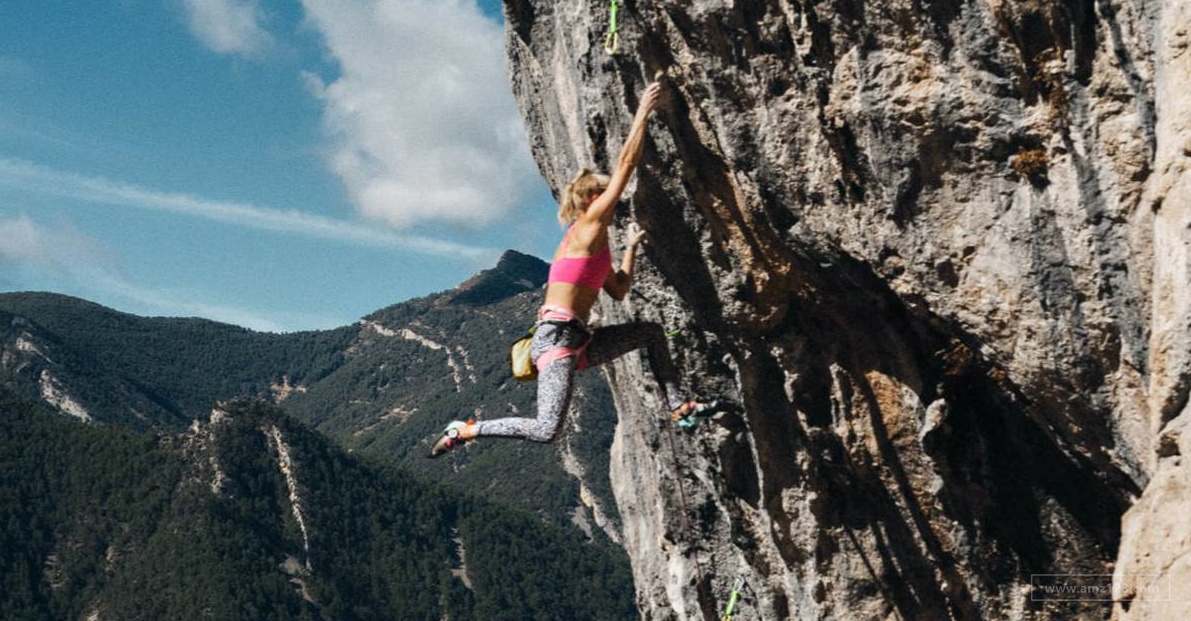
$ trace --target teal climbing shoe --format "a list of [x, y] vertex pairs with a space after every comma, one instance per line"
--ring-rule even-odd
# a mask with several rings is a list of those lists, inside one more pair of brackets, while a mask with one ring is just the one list
[[427, 458], [436, 458], [470, 441], [463, 438], [461, 432], [464, 427], [471, 423], [460, 421], [451, 421], [446, 427], [441, 435], [431, 448]]

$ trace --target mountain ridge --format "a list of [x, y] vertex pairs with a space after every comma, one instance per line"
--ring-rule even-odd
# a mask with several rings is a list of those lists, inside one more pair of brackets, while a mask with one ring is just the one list
[[[555, 522], [597, 526], [599, 535], [619, 539], [607, 473], [607, 452], [616, 418], [603, 380], [593, 372], [581, 378], [568, 431], [554, 446], [496, 440], [480, 442], [448, 460], [429, 462], [422, 457], [430, 440], [452, 419], [533, 411], [533, 387], [510, 379], [506, 344], [521, 335], [534, 319], [548, 265], [534, 257], [510, 250], [492, 268], [482, 271], [453, 289], [386, 306], [351, 324], [328, 330], [275, 334], [194, 318], [144, 318], [58, 293], [0, 293], [0, 313], [26, 318], [37, 334], [76, 354], [56, 365], [24, 349], [36, 339], [22, 327], [0, 322], [0, 376], [29, 398], [43, 397], [40, 369], [49, 369], [59, 393], [92, 414], [95, 421], [176, 432], [207, 416], [213, 403], [243, 395], [268, 399], [347, 448], [401, 464], [423, 478], [492, 490], [493, 497], [520, 506], [532, 507]], [[584, 482], [575, 477], [579, 472], [591, 474]]]

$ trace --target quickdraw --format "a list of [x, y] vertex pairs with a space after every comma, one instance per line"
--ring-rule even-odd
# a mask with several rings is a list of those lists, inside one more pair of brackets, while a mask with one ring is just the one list
[[619, 9], [619, 4], [617, 0], [610, 0], [610, 10], [609, 27], [606, 35], [604, 49], [607, 54], [615, 54], [618, 48], [619, 39], [617, 17]]
[[757, 597], [755, 592], [745, 579], [742, 577], [737, 579], [730, 593], [728, 602], [720, 621], [733, 621], [735, 614], [735, 607], [739, 602], [746, 588], [754, 600], [754, 608], [756, 605]]
[[722, 621], [732, 621], [735, 607], [739, 599], [744, 583], [744, 578], [739, 578], [733, 587], [730, 594], [728, 603], [722, 616]]

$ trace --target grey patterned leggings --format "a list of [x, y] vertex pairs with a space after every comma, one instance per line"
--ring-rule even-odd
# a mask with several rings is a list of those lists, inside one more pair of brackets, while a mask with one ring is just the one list
[[[592, 334], [591, 341], [586, 350], [587, 367], [601, 365], [633, 350], [646, 348], [649, 364], [661, 391], [661, 395], [672, 411], [682, 405], [683, 399], [677, 371], [670, 356], [664, 332], [659, 324], [647, 321], [596, 328]], [[560, 428], [571, 398], [574, 376], [580, 360], [574, 355], [552, 361], [538, 373], [538, 414], [536, 418], [511, 417], [478, 422], [477, 432], [479, 436], [494, 436], [522, 438], [538, 442], [551, 442]], [[543, 323], [536, 330], [532, 344], [532, 356], [535, 361], [545, 352], [561, 347], [576, 349], [582, 346], [587, 334], [573, 326]]]

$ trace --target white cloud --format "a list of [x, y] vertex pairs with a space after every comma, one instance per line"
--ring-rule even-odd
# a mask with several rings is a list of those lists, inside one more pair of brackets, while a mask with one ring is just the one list
[[476, 225], [487, 224], [534, 199], [542, 184], [527, 145], [505, 70], [501, 25], [483, 15], [473, 0], [302, 0], [308, 22], [323, 35], [328, 51], [340, 67], [340, 76], [328, 84], [308, 74], [312, 90], [325, 104], [324, 123], [334, 142], [330, 162], [364, 215], [398, 226], [433, 220]]
[[213, 51], [225, 54], [237, 54], [249, 57], [258, 57], [273, 46], [273, 38], [262, 25], [263, 13], [257, 0], [183, 0], [192, 33]]
[[[13, 220], [0, 220], [0, 268], [25, 267], [47, 272], [66, 279], [75, 288], [105, 296], [111, 296], [157, 313], [176, 316], [198, 316], [259, 330], [276, 332], [285, 329], [274, 318], [258, 312], [236, 307], [193, 300], [186, 294], [161, 291], [143, 287], [128, 280], [116, 254], [97, 240], [68, 225], [47, 228], [23, 216]], [[310, 318], [291, 317], [299, 325], [309, 324]]]
[[13, 221], [0, 221], [0, 259], [6, 260], [35, 258], [39, 247], [38, 232], [31, 222], [26, 217]]
[[25, 216], [14, 220], [0, 220], [0, 263], [28, 264], [50, 271], [82, 275], [84, 269], [89, 275], [119, 273], [119, 264], [114, 253], [104, 247], [101, 243], [71, 227], [63, 227], [47, 232]]
[[20, 160], [0, 157], [0, 183], [46, 194], [105, 204], [181, 214], [255, 229], [364, 246], [411, 251], [440, 256], [486, 262], [495, 258], [500, 252], [495, 249], [474, 247], [422, 236], [401, 234], [358, 223], [319, 216], [294, 210], [281, 210], [242, 203], [213, 200], [184, 194], [161, 192], [98, 177], [85, 176], [57, 170]]

